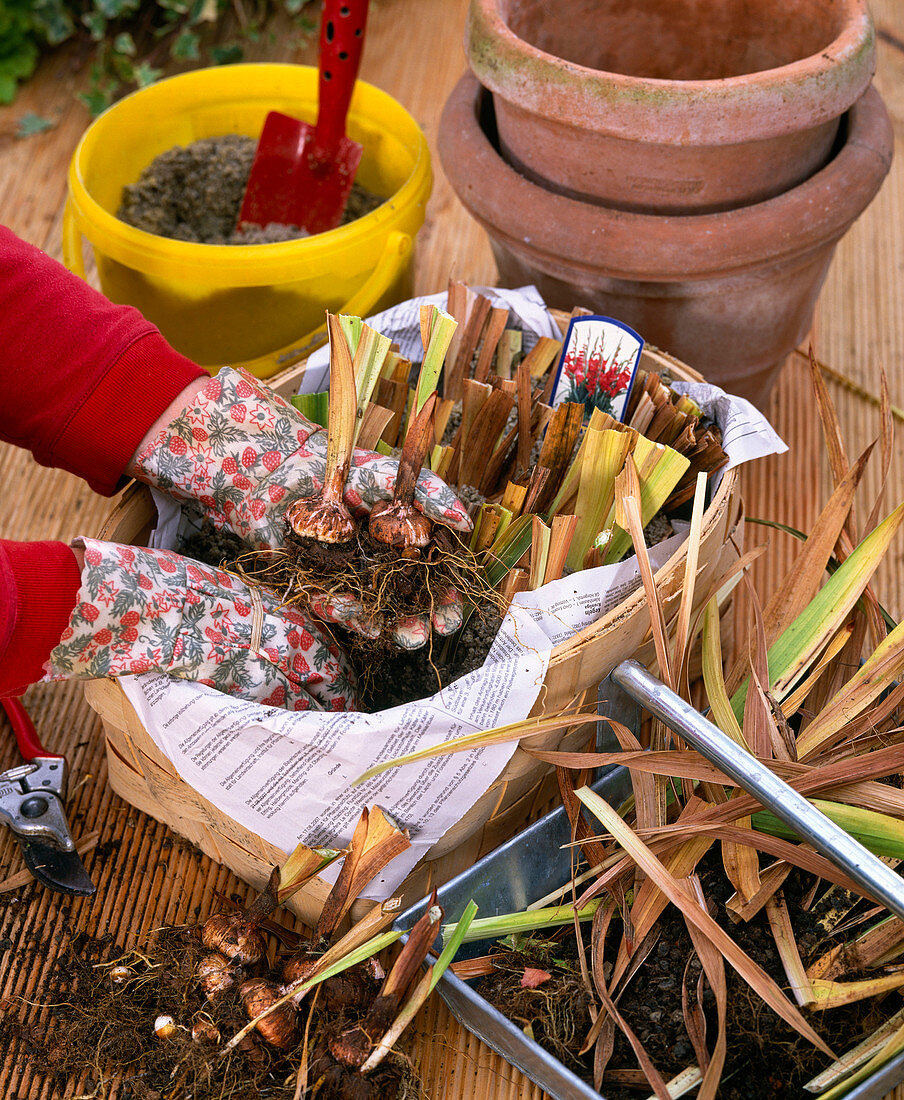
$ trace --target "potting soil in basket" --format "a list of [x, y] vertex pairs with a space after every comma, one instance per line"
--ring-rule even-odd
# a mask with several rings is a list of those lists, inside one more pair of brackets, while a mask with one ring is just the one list
[[[446, 831], [454, 826], [495, 780], [516, 748], [512, 743], [458, 753], [387, 771], [354, 788], [350, 784], [372, 765], [470, 733], [525, 719], [539, 697], [553, 647], [616, 607], [640, 582], [634, 556], [620, 563], [579, 572], [516, 597], [483, 664], [430, 697], [378, 712], [292, 713], [224, 695], [202, 685], [153, 674], [122, 678], [121, 684], [147, 732], [188, 784], [246, 829], [288, 852], [299, 840], [311, 845], [340, 845], [348, 840], [362, 807], [379, 804], [411, 832], [412, 845], [371, 886], [368, 897], [386, 898]], [[759, 412], [750, 405], [705, 384], [680, 384], [720, 427], [730, 466], [786, 448]], [[541, 335], [556, 335], [558, 330], [533, 287], [521, 291], [489, 292], [494, 305], [507, 305], [524, 334], [525, 351]], [[445, 304], [445, 294], [408, 302], [367, 321], [399, 344], [404, 354], [418, 328], [421, 303]], [[169, 499], [154, 495], [162, 517], [153, 543], [173, 546], [191, 518]], [[306, 393], [325, 389], [328, 367], [325, 356], [311, 359], [302, 384]], [[651, 559], [657, 569], [677, 550], [685, 536], [680, 533], [652, 548]]]

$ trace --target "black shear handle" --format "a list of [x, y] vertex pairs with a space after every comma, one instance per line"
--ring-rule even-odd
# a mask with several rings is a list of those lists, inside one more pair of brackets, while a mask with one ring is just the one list
[[42, 757], [46, 758], [53, 757], [64, 759], [60, 754], [48, 752], [41, 743], [33, 723], [20, 700], [14, 697], [0, 698], [0, 702], [12, 726], [20, 752], [27, 761]]

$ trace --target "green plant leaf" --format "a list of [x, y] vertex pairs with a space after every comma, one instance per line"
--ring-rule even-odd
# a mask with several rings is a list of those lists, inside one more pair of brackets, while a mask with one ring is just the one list
[[17, 43], [6, 52], [7, 44], [4, 43], [4, 51], [6, 55], [0, 54], [0, 103], [11, 103], [15, 97], [18, 82], [30, 76], [34, 70], [38, 57], [38, 49], [32, 41], [22, 40]]
[[136, 55], [137, 51], [135, 43], [131, 33], [124, 32], [117, 35], [113, 42], [113, 48], [117, 53], [132, 57]]
[[109, 67], [117, 79], [121, 83], [128, 84], [134, 79], [135, 71], [131, 59], [125, 55], [119, 54], [114, 51], [109, 57], [108, 61]]
[[222, 65], [240, 62], [244, 56], [244, 50], [238, 45], [233, 43], [221, 46], [216, 46], [211, 49], [211, 57], [215, 64]]
[[[769, 680], [777, 699], [781, 701], [808, 665], [842, 623], [862, 593], [904, 519], [904, 504], [900, 504], [886, 519], [867, 535], [830, 578], [804, 610], [776, 640], [768, 651]], [[749, 682], [748, 678], [732, 696], [731, 705], [737, 719], [742, 723]]]
[[328, 424], [329, 402], [329, 390], [315, 393], [294, 395], [290, 400], [291, 404], [309, 420], [325, 428]]
[[[817, 808], [876, 855], [904, 859], [904, 822], [889, 815], [862, 808], [814, 798], [809, 800]], [[763, 810], [752, 815], [752, 821], [755, 828], [774, 836], [792, 840], [800, 840], [799, 835], [769, 811]]]
[[155, 82], [163, 74], [163, 70], [155, 68], [144, 62], [134, 67], [134, 71], [133, 76], [136, 83], [139, 88], [145, 87]]
[[97, 116], [109, 107], [112, 101], [112, 95], [113, 89], [96, 87], [87, 92], [79, 94], [79, 99], [85, 104], [92, 116]]
[[443, 941], [448, 949], [454, 943], [456, 951], [460, 943], [468, 943], [486, 939], [492, 939], [573, 925], [575, 919], [584, 922], [592, 920], [597, 910], [602, 903], [602, 899], [594, 899], [578, 911], [569, 903], [556, 906], [496, 915], [475, 920], [472, 915], [462, 931], [461, 922], [443, 925]]
[[[770, 528], [787, 534], [802, 542], [806, 542], [808, 536], [802, 531], [789, 525], [774, 520], [745, 516], [743, 521], [748, 524]], [[879, 604], [879, 611], [889, 630], [895, 629], [897, 622], [883, 605]], [[826, 569], [829, 573], [833, 573], [841, 566], [839, 560], [832, 555], [826, 564]]]
[[215, 22], [218, 15], [218, 9], [217, 0], [194, 0], [189, 13], [189, 23], [193, 26], [201, 22]]
[[16, 137], [26, 137], [42, 133], [53, 128], [57, 124], [54, 120], [40, 116], [33, 112], [27, 112], [18, 119]]
[[199, 58], [199, 47], [200, 39], [198, 34], [191, 30], [185, 29], [178, 34], [171, 47], [170, 55], [173, 59], [182, 60], [193, 60]]
[[436, 963], [433, 967], [428, 992], [432, 991], [452, 961], [459, 948], [463, 942], [478, 910], [478, 905], [471, 899], [464, 912], [449, 934], [446, 930], [449, 926], [444, 926], [443, 938], [444, 942], [444, 947]]
[[94, 0], [95, 10], [103, 17], [110, 20], [116, 19], [137, 11], [140, 6], [140, 0]]
[[48, 45], [55, 46], [65, 41], [75, 33], [75, 25], [70, 8], [61, 0], [44, 0], [34, 5], [32, 14], [34, 25], [42, 34]]
[[93, 40], [99, 42], [104, 38], [107, 26], [107, 19], [99, 12], [93, 11], [82, 14], [82, 21], [90, 33]]

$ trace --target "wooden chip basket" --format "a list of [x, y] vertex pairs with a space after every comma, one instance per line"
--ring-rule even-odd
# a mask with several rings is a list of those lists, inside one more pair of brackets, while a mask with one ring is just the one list
[[[116, 679], [87, 682], [85, 690], [88, 703], [100, 714], [106, 738], [109, 775], [113, 790], [136, 808], [161, 821], [253, 885], [263, 886], [273, 865], [286, 855], [229, 817], [186, 783], [151, 739]], [[441, 839], [404, 883], [405, 905], [420, 899], [431, 884], [446, 881], [517, 830], [550, 793], [549, 768], [518, 748], [490, 788]], [[554, 649], [541, 695], [532, 713], [544, 714], [569, 704], [595, 701], [598, 684], [617, 662], [632, 655], [648, 663], [653, 660], [648, 609], [642, 589], [638, 589], [613, 610]], [[695, 605], [699, 609], [710, 597], [738, 555], [736, 532], [742, 515], [737, 470], [727, 472], [706, 511], [699, 554]], [[145, 487], [133, 483], [119, 498], [98, 537], [115, 542], [144, 545], [157, 517], [150, 494]], [[685, 573], [686, 547], [681, 546], [655, 575], [666, 619], [671, 623], [677, 614]], [[641, 359], [641, 369], [670, 372], [671, 376], [699, 382], [700, 375], [665, 354], [646, 348]], [[289, 905], [306, 922], [315, 920], [329, 887], [318, 878]], [[532, 748], [574, 750], [588, 742], [587, 726], [563, 735], [557, 732], [530, 739]], [[295, 393], [301, 367], [270, 384], [280, 393]]]

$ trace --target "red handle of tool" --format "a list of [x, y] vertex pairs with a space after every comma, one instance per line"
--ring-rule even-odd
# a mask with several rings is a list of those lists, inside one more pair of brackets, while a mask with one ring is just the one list
[[32, 760], [38, 757], [57, 757], [64, 759], [58, 754], [48, 752], [41, 743], [35, 728], [21, 701], [17, 698], [0, 698], [0, 702], [12, 726], [20, 752], [26, 760]]
[[345, 122], [360, 63], [364, 40], [369, 0], [324, 0], [321, 25], [319, 67], [319, 99], [318, 116], [311, 155], [318, 159], [334, 159], [339, 145], [345, 135]]

